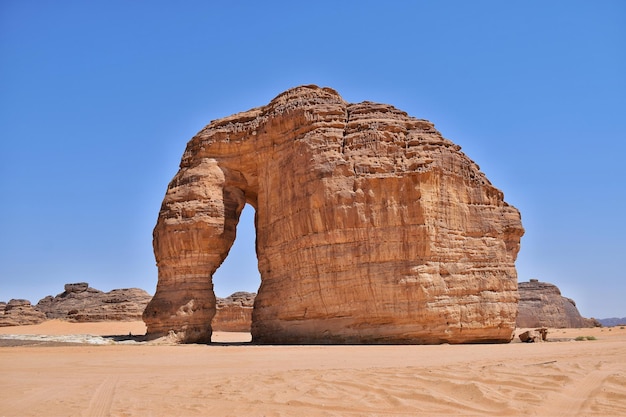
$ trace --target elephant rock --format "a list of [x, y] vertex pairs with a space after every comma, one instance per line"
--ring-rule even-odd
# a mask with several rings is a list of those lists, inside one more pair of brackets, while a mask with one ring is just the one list
[[149, 335], [175, 334], [180, 342], [209, 342], [216, 307], [212, 278], [234, 242], [239, 215], [247, 203], [255, 208], [256, 250], [261, 280], [252, 315], [252, 342], [287, 344], [330, 343], [446, 343], [509, 342], [514, 334], [518, 297], [515, 263], [523, 231], [519, 212], [504, 201], [503, 195], [456, 145], [443, 137], [429, 121], [414, 118], [389, 105], [365, 102], [350, 105], [331, 89], [303, 85], [280, 94], [267, 105], [211, 122], [188, 142], [178, 172], [168, 186], [154, 231], [154, 250], [158, 268], [157, 292], [143, 314]]

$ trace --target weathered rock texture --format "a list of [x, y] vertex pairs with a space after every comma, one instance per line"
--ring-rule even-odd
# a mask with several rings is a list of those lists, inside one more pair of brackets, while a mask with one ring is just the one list
[[87, 283], [65, 284], [64, 292], [54, 297], [48, 296], [40, 300], [37, 305], [37, 309], [43, 312], [48, 319], [63, 319], [78, 322], [107, 321], [123, 321], [140, 320], [143, 312], [151, 298], [149, 294], [143, 290], [137, 288], [123, 289], [115, 289], [106, 293], [90, 287]]
[[247, 292], [237, 292], [226, 298], [216, 298], [216, 313], [211, 323], [212, 330], [217, 331], [242, 332], [250, 332], [251, 328], [253, 306], [256, 294]]
[[523, 282], [519, 283], [519, 292], [520, 296], [519, 305], [519, 312], [517, 318], [517, 327], [522, 328], [540, 327], [561, 328], [572, 328], [593, 327], [601, 325], [596, 321], [598, 320], [585, 318], [581, 316], [573, 299], [562, 296], [558, 287], [552, 284], [539, 281], [531, 278], [530, 282]]
[[157, 336], [173, 331], [182, 342], [209, 342], [215, 308], [212, 275], [224, 260], [233, 242], [240, 213], [247, 202], [255, 208], [256, 246], [261, 282], [253, 310], [252, 333], [254, 343], [419, 343], [508, 342], [513, 338], [518, 299], [515, 261], [523, 231], [518, 210], [504, 202], [502, 192], [492, 186], [478, 166], [425, 120], [416, 119], [389, 105], [366, 102], [349, 105], [333, 89], [303, 86], [282, 93], [267, 105], [212, 122], [189, 141], [178, 171], [168, 187], [154, 231], [154, 247], [159, 273], [156, 293], [143, 315], [149, 334]]
[[519, 339], [523, 342], [527, 343], [531, 343], [542, 342], [547, 340], [548, 329], [544, 327], [545, 328], [540, 328], [533, 330], [529, 330], [524, 332], [519, 335]]
[[13, 299], [6, 303], [0, 303], [0, 327], [38, 324], [46, 320], [46, 315], [34, 308], [30, 301], [22, 299]]

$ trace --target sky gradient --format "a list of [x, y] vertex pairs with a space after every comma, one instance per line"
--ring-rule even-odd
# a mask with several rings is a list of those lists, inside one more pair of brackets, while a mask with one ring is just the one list
[[[265, 104], [286, 89], [307, 83], [333, 87], [349, 102], [372, 101], [391, 104], [413, 116], [430, 120], [443, 135], [457, 144], [520, 211], [526, 232], [516, 266], [520, 282], [535, 278], [558, 285], [564, 295], [574, 299], [584, 317], [626, 316], [625, 236], [626, 176], [626, 2], [620, 1], [475, 1], [298, 2], [188, 1], [55, 1], [1, 0], [0, 13], [0, 301], [23, 297], [35, 303], [46, 295], [62, 293], [64, 283], [85, 281], [103, 291], [137, 286], [153, 293], [158, 279], [152, 249], [152, 232], [167, 185], [176, 172], [187, 141], [210, 121]], [[233, 250], [214, 278], [218, 297], [239, 290], [256, 291], [258, 284], [251, 207], [244, 211]]]

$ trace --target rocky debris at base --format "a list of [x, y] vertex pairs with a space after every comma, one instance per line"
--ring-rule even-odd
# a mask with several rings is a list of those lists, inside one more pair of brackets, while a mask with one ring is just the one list
[[558, 287], [552, 283], [541, 282], [536, 279], [531, 279], [530, 282], [519, 282], [518, 289], [520, 298], [518, 305], [518, 314], [516, 322], [517, 328], [533, 328], [537, 327], [566, 328], [598, 327], [602, 325], [597, 320], [585, 318], [581, 316], [573, 299], [562, 296]]

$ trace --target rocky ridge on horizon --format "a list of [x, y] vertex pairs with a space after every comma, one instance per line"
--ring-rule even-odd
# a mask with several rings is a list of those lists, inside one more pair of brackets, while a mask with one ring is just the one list
[[0, 302], [0, 327], [15, 326], [38, 324], [46, 320], [46, 315], [33, 306], [29, 300], [21, 299], [11, 299], [6, 303], [4, 302]]
[[597, 319], [602, 325], [603, 326], [607, 327], [622, 326], [626, 326], [626, 317], [613, 317], [609, 318]]
[[108, 292], [104, 292], [90, 287], [86, 282], [66, 284], [63, 292], [55, 296], [46, 296], [37, 303], [36, 308], [44, 313], [48, 319], [62, 319], [75, 322], [113, 321], [124, 321], [141, 320], [141, 315], [152, 296], [142, 289], [136, 288], [115, 289]]
[[[60, 319], [73, 322], [128, 321], [141, 320], [141, 315], [152, 296], [144, 290], [138, 288], [120, 289], [114, 289], [108, 292], [104, 292], [90, 287], [86, 282], [65, 284], [63, 292], [55, 296], [46, 296], [33, 306], [29, 300], [21, 299], [13, 299], [8, 302], [0, 302], [0, 327], [38, 324], [50, 319]], [[256, 294], [241, 291], [224, 298], [217, 297], [217, 313], [212, 323], [215, 329], [220, 331], [249, 332], [254, 299]]]

